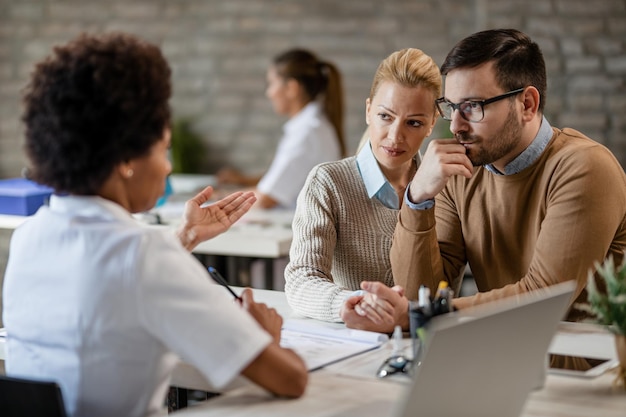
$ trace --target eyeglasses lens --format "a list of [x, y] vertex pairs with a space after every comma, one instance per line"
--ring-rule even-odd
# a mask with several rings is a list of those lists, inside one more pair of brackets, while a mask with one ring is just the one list
[[481, 121], [483, 117], [483, 108], [481, 104], [482, 103], [469, 101], [462, 102], [457, 105], [446, 100], [438, 103], [439, 109], [443, 118], [448, 121], [452, 120], [452, 115], [455, 109], [458, 109], [461, 115], [465, 120], [473, 122]]

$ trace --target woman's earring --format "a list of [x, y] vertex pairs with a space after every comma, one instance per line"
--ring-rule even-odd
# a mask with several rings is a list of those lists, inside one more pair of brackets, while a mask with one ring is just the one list
[[129, 178], [131, 178], [133, 176], [134, 172], [132, 169], [128, 169], [126, 173], [126, 177]]

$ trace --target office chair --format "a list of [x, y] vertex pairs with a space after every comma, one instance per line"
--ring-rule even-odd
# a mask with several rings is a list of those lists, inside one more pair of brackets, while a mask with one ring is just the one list
[[4, 417], [66, 417], [62, 395], [59, 385], [54, 382], [45, 382], [11, 377], [0, 375], [0, 414]]

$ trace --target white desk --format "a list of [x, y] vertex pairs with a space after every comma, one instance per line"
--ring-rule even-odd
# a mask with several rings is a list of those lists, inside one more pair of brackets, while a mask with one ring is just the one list
[[[279, 258], [288, 255], [292, 239], [291, 223], [294, 213], [290, 210], [251, 210], [226, 232], [212, 239], [201, 243], [194, 249], [194, 253], [203, 254], [248, 257]], [[14, 230], [30, 217], [0, 214], [0, 228]], [[180, 214], [173, 220], [169, 211], [168, 216], [162, 216], [172, 226], [176, 226], [180, 218]], [[177, 213], [182, 213], [182, 209]]]
[[[294, 214], [293, 210], [251, 210], [246, 214], [226, 232], [212, 239], [201, 243], [192, 252], [199, 255], [211, 255], [227, 257], [228, 261], [227, 269], [228, 275], [236, 276], [238, 269], [236, 258], [261, 258], [265, 260], [265, 275], [267, 288], [272, 288], [273, 274], [273, 260], [288, 256], [293, 234], [291, 227], [291, 222]], [[184, 201], [176, 201], [167, 204], [158, 210], [162, 220], [170, 226], [175, 227], [180, 221], [183, 209]], [[28, 216], [0, 215], [0, 228], [13, 230], [27, 220]]]
[[6, 229], [13, 230], [16, 228], [29, 218], [28, 216], [20, 216], [14, 215], [0, 214], [0, 229]]
[[[242, 388], [212, 399], [205, 403], [176, 412], [175, 416], [184, 417], [240, 416], [275, 417], [309, 416], [326, 417], [350, 417], [389, 416], [396, 401], [402, 396], [407, 386], [390, 381], [380, 381], [354, 378], [349, 376], [324, 371], [311, 373], [306, 394], [298, 400], [276, 399], [256, 388]], [[530, 393], [521, 417], [590, 417], [594, 416], [611, 417], [624, 417], [626, 413], [626, 393], [611, 390], [612, 375], [605, 375], [593, 381], [588, 381], [549, 375], [544, 389]]]
[[[242, 416], [277, 417], [308, 416], [331, 417], [361, 417], [389, 415], [392, 406], [403, 394], [408, 387], [408, 379], [400, 375], [382, 381], [374, 377], [375, 371], [392, 350], [387, 344], [381, 348], [343, 361], [311, 373], [308, 387], [304, 396], [295, 400], [275, 398], [257, 387], [241, 382], [234, 384], [234, 389], [204, 403], [176, 412], [179, 417]], [[547, 376], [544, 388], [531, 393], [521, 417], [553, 417], [557, 416], [580, 417], [600, 416], [605, 417], [626, 417], [626, 392], [613, 389], [612, 382], [616, 373], [610, 372], [594, 379], [589, 379], [552, 375]], [[182, 364], [176, 369], [171, 385], [191, 388], [211, 390], [205, 380], [190, 366]], [[254, 290], [256, 299], [274, 307], [285, 318], [294, 318], [282, 292], [262, 290]], [[4, 342], [0, 337], [0, 360], [4, 355]], [[612, 349], [612, 346], [602, 346], [603, 349]]]
[[[391, 352], [392, 347], [388, 346], [348, 359], [311, 373], [308, 387], [304, 396], [295, 400], [275, 398], [257, 387], [249, 385], [240, 386], [205, 403], [176, 412], [179, 417], [241, 416], [277, 417], [308, 416], [331, 417], [361, 417], [389, 415], [394, 403], [398, 401], [408, 387], [408, 379], [400, 375], [384, 380], [375, 379], [374, 375], [377, 368]], [[600, 416], [607, 417], [626, 417], [626, 392], [612, 388], [615, 370], [593, 379], [588, 379], [548, 374], [543, 389], [531, 392], [521, 417], [553, 417], [557, 416], [580, 417]], [[257, 299], [275, 307], [286, 319], [294, 316], [285, 301], [283, 293], [272, 291], [254, 290]], [[183, 372], [173, 379], [183, 387], [193, 381]], [[573, 330], [570, 326], [563, 326], [563, 332], [558, 332], [561, 336]], [[607, 346], [600, 346], [601, 350], [613, 350], [611, 343]]]
[[291, 225], [294, 212], [290, 210], [251, 210], [245, 215], [226, 232], [212, 239], [201, 243], [194, 249], [194, 253], [230, 256], [274, 258], [288, 256], [293, 236]]
[[[294, 214], [294, 210], [273, 209], [269, 210], [253, 209], [247, 213], [226, 232], [216, 237], [199, 244], [192, 252], [198, 255], [225, 256], [227, 261], [225, 275], [231, 279], [236, 278], [230, 282], [240, 285], [250, 285], [237, 279], [241, 268], [250, 268], [249, 258], [259, 258], [264, 260], [265, 288], [273, 289], [274, 265], [274, 260], [288, 257], [293, 235], [291, 224]], [[182, 217], [184, 201], [174, 201], [157, 210], [162, 220], [171, 227], [176, 227]]]

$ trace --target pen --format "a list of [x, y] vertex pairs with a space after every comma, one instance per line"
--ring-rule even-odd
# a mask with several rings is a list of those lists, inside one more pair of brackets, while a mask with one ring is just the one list
[[208, 271], [211, 277], [219, 284], [225, 287], [235, 298], [236, 299], [240, 301], [241, 299], [232, 289], [228, 284], [227, 280], [214, 268], [210, 266], [209, 268], [208, 266]]

